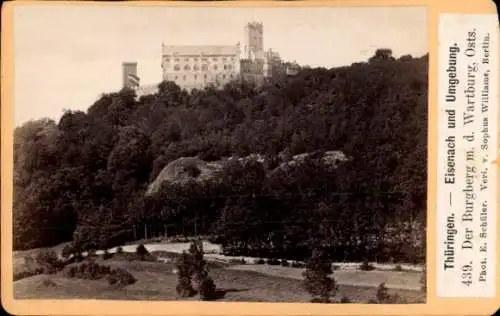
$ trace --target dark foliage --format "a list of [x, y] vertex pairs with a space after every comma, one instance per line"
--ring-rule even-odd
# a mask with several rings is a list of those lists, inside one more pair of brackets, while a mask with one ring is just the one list
[[140, 260], [145, 260], [146, 256], [149, 255], [149, 252], [143, 244], [139, 244], [136, 249], [136, 253]]
[[125, 286], [129, 285], [134, 284], [137, 280], [134, 276], [127, 271], [121, 268], [116, 268], [112, 270], [111, 271], [107, 278], [109, 285]]
[[386, 288], [385, 283], [381, 283], [377, 289], [377, 292], [376, 297], [378, 302], [380, 303], [384, 303], [389, 301], [390, 297], [387, 287]]
[[[87, 111], [67, 111], [57, 123], [50, 120], [31, 121], [16, 129], [14, 137], [14, 249], [24, 249], [49, 246], [73, 239], [74, 254], [93, 249], [108, 249], [132, 240], [146, 239], [160, 235], [209, 235], [218, 240], [229, 254], [302, 261], [311, 256], [309, 245], [319, 242], [335, 261], [394, 261], [425, 262], [425, 236], [427, 144], [427, 77], [428, 57], [394, 59], [390, 50], [380, 49], [369, 62], [331, 69], [303, 69], [296, 76], [274, 79], [259, 88], [244, 84], [232, 84], [221, 90], [209, 89], [187, 93], [171, 82], [163, 82], [157, 94], [136, 99], [133, 91], [126, 90], [102, 95]], [[167, 164], [181, 157], [197, 156], [209, 162], [232, 156], [241, 157], [257, 153], [266, 158], [263, 164], [251, 159], [227, 164], [213, 182], [164, 183], [156, 195], [144, 196], [148, 186]], [[350, 160], [332, 168], [314, 154], [298, 165], [280, 168], [296, 154], [307, 153], [319, 154], [328, 150], [341, 150]], [[202, 169], [192, 166], [184, 170], [189, 177], [199, 179]]]
[[329, 276], [332, 273], [331, 264], [322, 250], [315, 249], [312, 254], [311, 258], [306, 262], [306, 270], [304, 273], [304, 287], [312, 296], [312, 302], [325, 303], [329, 303], [336, 294], [337, 290], [336, 280]]
[[49, 274], [53, 274], [59, 271], [64, 268], [65, 263], [61, 260], [60, 260], [55, 252], [50, 250], [42, 250], [36, 255], [35, 259], [36, 263], [40, 266], [43, 272]]
[[194, 278], [197, 285], [199, 295], [201, 300], [214, 300], [216, 297], [216, 286], [212, 278], [209, 277], [207, 264], [204, 259], [204, 255], [203, 244], [200, 240], [196, 240], [191, 243], [189, 251], [190, 257], [191, 255], [192, 273], [194, 274]]
[[45, 287], [55, 287], [58, 285], [52, 280], [47, 278], [42, 281], [42, 285]]
[[82, 263], [74, 265], [67, 266], [63, 271], [64, 275], [69, 278], [73, 278], [95, 280], [106, 278], [110, 285], [122, 286], [131, 285], [137, 281], [134, 276], [127, 271], [121, 268], [112, 268], [109, 266], [104, 265], [100, 265], [94, 262], [82, 262]]
[[194, 273], [194, 265], [192, 256], [186, 252], [183, 252], [181, 256], [177, 260], [176, 266], [178, 271], [178, 283], [176, 287], [177, 294], [181, 297], [185, 298], [193, 296], [196, 292], [192, 284], [192, 277]]
[[200, 282], [199, 287], [199, 294], [201, 299], [207, 301], [214, 300], [216, 297], [216, 286], [212, 278], [208, 277], [206, 277]]
[[375, 269], [376, 268], [367, 261], [362, 261], [364, 262], [360, 265], [359, 269], [363, 271], [371, 271]]

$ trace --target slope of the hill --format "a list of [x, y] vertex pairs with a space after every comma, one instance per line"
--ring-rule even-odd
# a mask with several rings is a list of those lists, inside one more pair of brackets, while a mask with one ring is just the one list
[[[17, 250], [50, 245], [73, 239], [82, 247], [98, 246], [104, 248], [120, 242], [162, 234], [203, 234], [227, 236], [222, 242], [229, 249], [260, 251], [280, 256], [315, 240], [327, 244], [336, 239], [337, 255], [346, 255], [348, 260], [376, 255], [385, 260], [404, 255], [420, 261], [422, 249], [408, 249], [408, 240], [420, 239], [422, 231], [396, 229], [393, 235], [399, 241], [387, 248], [387, 238], [379, 234], [385, 226], [402, 227], [425, 223], [427, 143], [427, 56], [419, 58], [383, 59], [372, 58], [369, 62], [331, 69], [303, 69], [297, 76], [278, 79], [259, 88], [234, 83], [221, 90], [209, 89], [187, 93], [171, 82], [160, 83], [158, 93], [137, 99], [133, 92], [126, 90], [102, 95], [86, 112], [66, 112], [58, 123], [48, 120], [29, 122], [15, 130], [14, 246]], [[215, 165], [226, 157], [245, 157], [253, 154], [266, 157], [267, 163], [223, 164], [218, 185], [195, 182], [181, 187], [172, 183], [162, 183], [155, 188], [156, 194], [145, 197], [145, 192], [163, 170], [175, 178], [184, 179], [187, 175], [168, 165], [185, 156], [203, 166]], [[283, 171], [277, 166], [302, 153], [323, 152], [333, 148], [352, 158], [330, 171], [321, 159], [310, 157], [298, 166]], [[188, 168], [187, 173], [198, 172]]]

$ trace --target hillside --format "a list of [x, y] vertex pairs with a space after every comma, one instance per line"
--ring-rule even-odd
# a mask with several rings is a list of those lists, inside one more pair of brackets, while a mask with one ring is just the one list
[[[187, 93], [171, 82], [160, 83], [157, 94], [136, 98], [133, 91], [126, 90], [104, 94], [84, 112], [65, 112], [59, 122], [43, 120], [29, 122], [15, 130], [14, 246], [17, 250], [54, 245], [73, 239], [77, 248], [108, 248], [127, 241], [161, 235], [209, 235], [223, 244], [225, 252], [263, 256], [306, 256], [310, 242], [317, 242], [332, 249], [332, 256], [340, 260], [391, 260], [422, 261], [425, 253], [422, 240], [425, 232], [427, 144], [427, 56], [416, 58], [406, 56], [398, 60], [371, 58], [369, 62], [331, 69], [303, 69], [296, 76], [278, 79], [258, 88], [250, 85], [232, 83], [221, 90], [209, 89]], [[343, 162], [334, 169], [324, 153], [341, 153]], [[189, 179], [216, 179], [218, 181], [185, 181]]]

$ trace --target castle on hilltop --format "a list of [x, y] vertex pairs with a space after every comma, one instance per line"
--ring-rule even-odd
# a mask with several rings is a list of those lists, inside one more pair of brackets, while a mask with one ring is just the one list
[[[172, 81], [182, 88], [189, 91], [193, 89], [201, 89], [211, 86], [219, 88], [232, 81], [245, 81], [260, 85], [268, 78], [280, 75], [294, 75], [298, 69], [297, 64], [284, 63], [278, 53], [269, 49], [265, 52], [263, 41], [263, 24], [258, 22], [250, 22], [245, 27], [243, 48], [239, 42], [234, 45], [168, 45], [162, 44], [162, 60], [161, 64], [163, 81]], [[136, 62], [126, 62], [122, 64], [123, 74], [123, 87], [134, 89], [138, 96], [155, 93], [158, 88], [158, 84], [148, 85], [141, 85]]]

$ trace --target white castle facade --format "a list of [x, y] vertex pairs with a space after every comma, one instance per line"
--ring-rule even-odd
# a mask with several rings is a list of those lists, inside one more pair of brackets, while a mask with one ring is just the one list
[[[238, 43], [231, 45], [162, 45], [162, 60], [161, 64], [163, 81], [172, 81], [182, 88], [189, 91], [193, 89], [201, 89], [211, 86], [219, 88], [232, 81], [246, 81], [261, 85], [267, 78], [280, 74], [292, 74], [297, 68], [285, 66], [278, 53], [269, 50], [265, 51], [263, 43], [263, 24], [256, 22], [246, 24], [243, 47]], [[123, 86], [136, 90], [137, 96], [156, 93], [158, 84], [148, 85], [141, 85], [137, 70], [137, 62], [127, 62], [122, 64], [123, 70]]]

